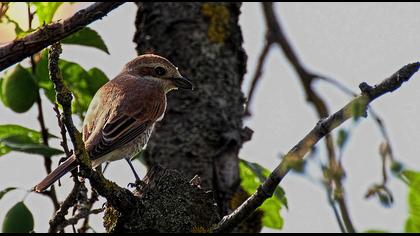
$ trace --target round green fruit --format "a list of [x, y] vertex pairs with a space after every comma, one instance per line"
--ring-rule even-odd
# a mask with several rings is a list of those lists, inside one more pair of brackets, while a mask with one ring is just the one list
[[2, 97], [4, 104], [14, 111], [18, 113], [23, 113], [30, 109], [36, 100], [38, 93], [38, 88], [31, 74], [24, 68], [20, 65], [17, 65], [10, 73], [5, 74], [4, 80], [2, 84]]
[[3, 222], [2, 231], [4, 233], [28, 233], [33, 231], [34, 225], [34, 220], [32, 214], [23, 202], [19, 202], [11, 208], [7, 213]]

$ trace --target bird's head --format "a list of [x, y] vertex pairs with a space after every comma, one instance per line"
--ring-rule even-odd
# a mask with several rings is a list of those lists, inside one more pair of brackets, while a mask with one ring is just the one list
[[129, 73], [136, 76], [140, 79], [147, 79], [156, 82], [161, 85], [165, 92], [169, 92], [171, 90], [180, 88], [192, 90], [193, 86], [191, 82], [180, 74], [177, 67], [173, 65], [170, 61], [163, 57], [157, 55], [151, 54], [146, 54], [139, 56], [126, 64], [124, 69]]

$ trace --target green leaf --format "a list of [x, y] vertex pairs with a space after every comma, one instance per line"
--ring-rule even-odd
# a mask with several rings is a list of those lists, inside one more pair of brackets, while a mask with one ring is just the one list
[[73, 112], [77, 114], [82, 118], [86, 112], [91, 101], [97, 90], [104, 84], [109, 80], [104, 73], [100, 70], [96, 68], [92, 68], [89, 72], [82, 67], [76, 63], [63, 60], [59, 60], [59, 64], [64, 80], [66, 84], [73, 93], [75, 99], [72, 108]]
[[383, 230], [373, 229], [369, 229], [371, 230], [367, 230], [363, 233], [390, 233], [388, 232]]
[[[17, 125], [7, 124], [5, 125], [0, 125], [0, 140], [6, 139], [7, 138], [11, 136], [14, 136], [23, 137], [22, 139], [30, 140], [29, 143], [33, 143], [40, 144], [42, 143], [42, 136], [40, 132]], [[11, 151], [12, 151], [12, 149], [4, 143], [0, 141], [0, 156], [4, 155]], [[49, 134], [50, 139], [51, 138], [57, 138], [57, 137], [51, 134]]]
[[49, 147], [43, 144], [38, 143], [33, 141], [30, 137], [21, 135], [13, 135], [2, 139], [0, 139], [0, 143], [10, 149], [14, 151], [17, 151], [32, 154], [38, 154], [46, 156], [51, 156], [58, 155], [64, 153], [61, 150]]
[[53, 17], [55, 13], [59, 7], [63, 2], [32, 2], [30, 3], [36, 7], [36, 14], [38, 17], [40, 26], [41, 25], [48, 24], [52, 22]]
[[35, 76], [34, 76], [38, 84], [38, 87], [42, 88], [44, 91], [45, 96], [53, 103], [55, 103], [56, 99], [56, 95], [54, 87], [54, 85], [50, 79], [49, 77], [48, 64], [48, 54], [47, 50], [43, 50], [41, 54], [41, 58], [38, 63], [36, 67]]
[[[27, 136], [32, 139], [30, 140], [37, 141], [41, 141], [42, 137], [41, 133], [35, 130], [31, 129], [18, 125], [11, 124], [7, 124], [5, 125], [0, 125], [0, 139], [7, 137], [11, 135], [23, 135]], [[57, 136], [50, 134], [49, 135], [50, 138], [57, 138]]]
[[287, 198], [286, 198], [284, 189], [279, 186], [275, 189], [274, 195], [282, 204], [283, 205], [288, 209], [288, 203]]
[[352, 106], [352, 111], [353, 119], [356, 123], [358, 121], [361, 116], [366, 117], [366, 104], [364, 102], [360, 101], [355, 101]]
[[402, 172], [402, 176], [407, 182], [408, 186], [415, 189], [419, 189], [420, 192], [420, 172], [418, 172], [410, 170], [406, 170]]
[[[72, 62], [60, 59], [59, 62], [59, 66], [65, 83], [72, 92], [74, 96], [72, 107], [72, 111], [82, 117], [87, 110], [91, 100], [95, 94], [97, 90], [109, 80], [107, 76], [98, 68], [93, 68], [87, 71], [77, 63]], [[37, 65], [35, 76], [39, 87], [43, 89], [45, 94], [52, 103], [55, 103], [56, 95], [53, 84], [49, 78], [48, 65], [48, 54], [46, 50], [42, 54], [41, 58]]]
[[11, 23], [14, 24], [15, 28], [15, 33], [18, 39], [19, 38], [23, 37], [25, 36], [33, 31], [34, 30], [28, 31], [24, 31], [15, 20], [11, 19], [8, 15], [3, 15], [5, 18], [7, 23]]
[[420, 222], [418, 216], [416, 219], [412, 217], [408, 219], [407, 220], [405, 224], [405, 232], [408, 233], [419, 233], [420, 231]]
[[5, 101], [3, 97], [3, 94], [2, 89], [3, 91], [2, 87], [4, 79], [2, 78], [0, 78], [0, 99], [7, 108], [7, 103]]
[[110, 80], [107, 77], [104, 72], [99, 69], [95, 67], [88, 71], [90, 78], [88, 81], [88, 86], [91, 93], [92, 94], [94, 95], [100, 87], [101, 87]]
[[13, 206], [6, 214], [5, 218], [3, 222], [2, 231], [4, 233], [28, 233], [33, 231], [34, 225], [34, 219], [31, 212], [30, 211], [23, 202], [19, 202]]
[[401, 176], [406, 183], [407, 183], [409, 187], [408, 200], [409, 215], [406, 221], [405, 226], [405, 232], [410, 233], [420, 233], [420, 172], [408, 170], [403, 171]]
[[84, 28], [71, 35], [67, 37], [60, 41], [64, 44], [72, 44], [93, 47], [103, 51], [108, 54], [109, 54], [108, 48], [107, 47], [105, 43], [99, 34], [94, 30], [88, 27], [84, 27]]
[[278, 229], [282, 229], [283, 225], [284, 225], [284, 221], [279, 212], [280, 212], [281, 208], [281, 204], [280, 201], [279, 201], [274, 198], [270, 198], [265, 201], [260, 207], [264, 214], [262, 220], [263, 225], [270, 228]]
[[393, 161], [391, 164], [391, 168], [390, 168], [393, 174], [397, 176], [401, 174], [401, 173], [404, 169], [404, 165], [400, 162], [396, 161]]
[[9, 187], [1, 191], [0, 192], [0, 201], [4, 196], [5, 195], [9, 192], [16, 189], [16, 187]]
[[349, 136], [349, 134], [346, 130], [340, 129], [338, 133], [337, 142], [338, 147], [341, 149], [343, 148], [347, 141]]
[[[277, 229], [282, 229], [284, 221], [280, 213], [280, 211], [283, 205], [287, 208], [287, 201], [284, 190], [278, 186], [275, 191], [274, 197], [266, 200], [259, 208], [264, 213], [262, 220], [264, 226]], [[240, 169], [241, 187], [249, 194], [253, 194], [262, 183], [268, 177], [270, 173], [267, 169], [263, 167], [258, 164], [245, 161], [246, 160], [240, 160]]]
[[94, 95], [91, 91], [89, 87], [89, 83], [90, 77], [86, 70], [82, 67], [79, 64], [63, 60], [59, 60], [59, 66], [63, 77], [65, 82], [68, 87], [72, 92], [74, 96], [74, 101], [72, 105], [72, 112], [79, 115], [82, 118], [86, 112], [91, 101]]

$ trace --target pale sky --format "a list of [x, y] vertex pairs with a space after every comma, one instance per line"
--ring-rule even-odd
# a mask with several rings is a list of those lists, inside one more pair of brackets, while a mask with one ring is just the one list
[[[418, 45], [420, 41], [419, 21], [420, 3], [276, 3], [275, 8], [288, 37], [302, 60], [309, 69], [337, 79], [356, 92], [360, 82], [377, 83], [406, 64], [420, 60]], [[241, 150], [240, 157], [249, 161], [257, 162], [271, 170], [279, 163], [279, 156], [295, 145], [318, 122], [313, 108], [305, 102], [304, 94], [297, 77], [279, 49], [273, 48], [252, 105], [253, 116], [244, 123], [254, 130], [254, 136]], [[378, 148], [382, 139], [377, 127], [371, 119], [366, 119], [355, 125], [348, 121], [343, 128], [351, 128], [351, 139], [345, 150], [343, 163], [348, 176], [344, 182], [351, 217], [357, 230], [379, 229], [401, 233], [407, 216], [406, 196], [407, 188], [399, 181], [392, 177], [389, 186], [394, 194], [395, 204], [390, 208], [383, 208], [376, 199], [363, 199], [368, 187], [381, 181], [381, 169]], [[340, 232], [327, 200], [325, 191], [320, 183], [321, 177], [319, 162], [325, 159], [324, 144], [319, 142], [320, 155], [308, 163], [308, 176], [289, 174], [280, 185], [285, 189], [289, 204], [289, 210], [282, 210], [285, 222], [282, 232]], [[390, 135], [396, 158], [412, 169], [420, 170], [419, 146], [420, 136], [420, 104], [420, 73], [397, 91], [374, 101], [373, 106], [384, 120]], [[88, 69], [95, 66], [101, 69], [111, 78], [116, 75], [125, 63], [136, 56], [135, 45], [132, 40], [135, 31], [134, 21], [137, 8], [133, 3], [127, 3], [113, 11], [106, 17], [90, 25], [102, 36], [110, 51], [111, 56], [95, 49], [76, 46], [63, 46], [62, 59], [76, 61]], [[10, 186], [17, 186], [29, 189], [46, 174], [40, 157], [13, 152], [0, 158], [0, 190]], [[256, 3], [244, 3], [240, 20], [244, 36], [244, 46], [248, 56], [248, 72], [245, 77], [243, 91], [248, 91], [249, 81], [254, 71], [257, 57], [262, 47], [265, 27], [260, 5]], [[48, 228], [48, 221], [53, 211], [51, 200], [37, 194], [29, 194], [25, 201], [35, 218], [35, 232], [45, 232]], [[39, 130], [36, 120], [37, 111], [34, 105], [27, 114], [16, 114], [0, 105], [0, 124], [14, 123]], [[328, 84], [319, 83], [316, 87], [327, 102], [332, 112], [341, 108], [350, 98]], [[133, 179], [124, 161], [113, 163], [105, 175], [122, 186]], [[0, 223], [9, 208], [24, 197], [25, 191], [16, 191], [8, 194], [0, 202]], [[50, 132], [58, 134], [55, 116], [49, 103], [44, 99], [44, 111]], [[63, 185], [59, 190], [59, 199], [64, 199], [71, 189], [71, 180], [64, 177]], [[101, 217], [93, 217], [92, 225], [98, 231], [103, 231]], [[136, 167], [144, 174], [144, 169], [139, 162], [135, 162]], [[278, 231], [264, 228], [265, 233]]]

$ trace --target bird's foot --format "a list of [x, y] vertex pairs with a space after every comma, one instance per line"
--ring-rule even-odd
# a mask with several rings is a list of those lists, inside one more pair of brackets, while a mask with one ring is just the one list
[[134, 182], [136, 183], [128, 183], [127, 186], [129, 188], [143, 189], [146, 185], [147, 184], [143, 181], [139, 179], [138, 179]]

